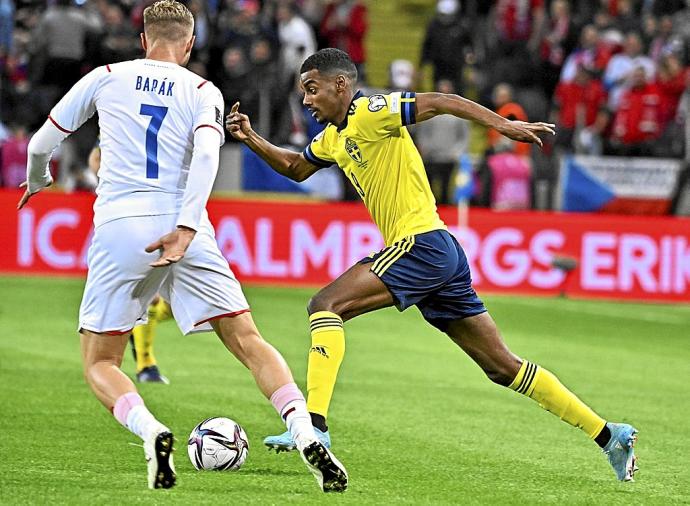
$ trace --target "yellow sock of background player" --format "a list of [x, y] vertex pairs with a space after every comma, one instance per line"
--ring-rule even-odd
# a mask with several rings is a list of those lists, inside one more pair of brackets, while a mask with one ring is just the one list
[[312, 342], [308, 359], [307, 386], [307, 408], [311, 415], [314, 426], [323, 431], [327, 430], [326, 419], [336, 380], [338, 371], [343, 359], [345, 351], [345, 340], [342, 320], [337, 314], [327, 311], [320, 311], [309, 316]]
[[144, 325], [139, 325], [133, 329], [133, 343], [135, 351], [137, 374], [149, 367], [158, 365], [153, 350], [153, 346], [156, 334], [156, 328], [159, 322], [163, 321], [171, 317], [170, 307], [161, 297], [156, 300], [148, 307], [148, 323]]

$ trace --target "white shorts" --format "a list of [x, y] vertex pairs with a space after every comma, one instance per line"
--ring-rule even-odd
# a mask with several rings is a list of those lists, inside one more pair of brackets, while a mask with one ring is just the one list
[[79, 328], [98, 333], [120, 334], [129, 333], [134, 326], [146, 322], [147, 308], [157, 293], [170, 303], [174, 317], [182, 333], [212, 330], [208, 321], [221, 316], [234, 316], [250, 310], [240, 285], [220, 251], [212, 234], [204, 229], [198, 231], [181, 262], [165, 267], [152, 268], [148, 265], [159, 257], [159, 252], [145, 253], [144, 248], [175, 228], [176, 215], [161, 215], [122, 218], [107, 222], [97, 227], [88, 252], [88, 275], [79, 314]]

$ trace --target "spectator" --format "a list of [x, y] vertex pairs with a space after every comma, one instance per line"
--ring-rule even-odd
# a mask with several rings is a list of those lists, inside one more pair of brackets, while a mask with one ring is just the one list
[[667, 52], [660, 59], [656, 81], [661, 97], [661, 120], [663, 124], [666, 124], [676, 116], [677, 108], [681, 98], [687, 87], [690, 82], [690, 68], [684, 67], [677, 53]]
[[[441, 204], [452, 204], [451, 175], [457, 166], [460, 155], [466, 152], [469, 142], [469, 123], [449, 115], [442, 115], [416, 125], [414, 130], [417, 146], [424, 161], [431, 187], [437, 202]], [[451, 80], [445, 79], [437, 82], [436, 91], [443, 93], [456, 93]]]
[[661, 122], [662, 118], [661, 99], [657, 85], [648, 83], [645, 67], [640, 66], [634, 69], [631, 75], [630, 87], [623, 91], [614, 116], [611, 135], [611, 153], [623, 156], [651, 156], [654, 152], [654, 142], [661, 134]]
[[100, 30], [100, 26], [87, 16], [84, 11], [72, 4], [70, 0], [57, 0], [55, 4], [47, 8], [32, 35], [32, 58], [41, 62], [37, 64], [38, 72], [38, 82], [43, 85], [57, 86], [56, 96], [64, 95], [67, 91], [81, 76], [87, 48], [86, 43], [88, 36]]
[[368, 28], [367, 19], [367, 7], [358, 0], [333, 0], [326, 6], [320, 28], [320, 33], [329, 47], [337, 48], [347, 52], [357, 68], [359, 81], [366, 82], [366, 74], [365, 65], [366, 57], [364, 39]]
[[[598, 151], [594, 147], [594, 143], [599, 139], [607, 125], [608, 117], [606, 106], [607, 94], [602, 84], [593, 71], [583, 66], [579, 66], [574, 81], [560, 83], [556, 89], [554, 97], [554, 112], [557, 116], [555, 121], [557, 125], [555, 145], [571, 152], [577, 141], [579, 147], [586, 148], [582, 144], [583, 138], [588, 138], [590, 142], [587, 151]], [[586, 134], [579, 135], [584, 129]], [[578, 138], [574, 137], [577, 132]]]
[[618, 0], [618, 11], [614, 23], [617, 29], [623, 33], [636, 32], [641, 31], [642, 25], [640, 16], [635, 10], [632, 0]]
[[204, 53], [208, 50], [211, 40], [211, 25], [207, 11], [208, 7], [208, 3], [201, 0], [189, 0], [188, 7], [194, 18], [194, 36], [195, 34], [194, 50], [197, 54], [201, 53], [205, 59], [206, 55]]
[[129, 22], [125, 17], [121, 7], [116, 4], [106, 4], [104, 10], [104, 30], [100, 41], [99, 58], [99, 64], [106, 64], [119, 62], [136, 58], [141, 52], [141, 44], [136, 32]]
[[560, 77], [560, 82], [568, 82], [573, 80], [579, 66], [582, 66], [593, 69], [598, 69], [599, 58], [598, 51], [600, 33], [594, 25], [586, 25], [582, 30], [579, 37], [579, 46], [567, 57], [562, 69]]
[[546, 33], [541, 42], [540, 52], [542, 64], [542, 84], [545, 92], [548, 96], [552, 95], [560, 76], [560, 72], [566, 57], [572, 50], [576, 42], [576, 34], [574, 25], [571, 18], [570, 3], [566, 0], [554, 0], [550, 9], [550, 15], [547, 25]]
[[[422, 47], [420, 61], [420, 69], [429, 64], [433, 70], [433, 81], [437, 83], [442, 80], [449, 80], [453, 83], [453, 87], [462, 94], [463, 88], [463, 70], [465, 59], [471, 52], [472, 41], [471, 36], [471, 30], [464, 19], [459, 16], [459, 0], [437, 0], [437, 13], [427, 27]], [[419, 80], [423, 80], [421, 74]]]
[[661, 96], [661, 114], [662, 134], [657, 145], [657, 154], [668, 157], [683, 157], [685, 138], [685, 130], [682, 123], [679, 119], [678, 109], [682, 98], [690, 82], [690, 67], [684, 67], [677, 53], [668, 53], [661, 57], [659, 64], [656, 83]]
[[643, 10], [648, 13], [656, 17], [660, 17], [666, 15], [672, 15], [686, 7], [686, 3], [685, 0], [644, 0], [643, 5]]
[[649, 57], [655, 62], [659, 62], [663, 54], [673, 50], [674, 46], [673, 27], [673, 18], [667, 15], [660, 18], [656, 35], [650, 43], [648, 53]]
[[650, 79], [654, 78], [655, 70], [655, 65], [653, 61], [642, 53], [642, 42], [639, 33], [635, 32], [631, 32], [626, 36], [623, 52], [612, 57], [607, 66], [603, 78], [604, 85], [609, 93], [609, 99], [608, 106], [610, 110], [616, 110], [622, 94], [630, 85], [631, 76], [637, 68], [643, 67], [645, 71], [645, 75]]
[[25, 125], [15, 124], [10, 127], [10, 136], [1, 143], [0, 150], [1, 161], [0, 164], [0, 177], [2, 186], [9, 188], [18, 188], [20, 184], [26, 180], [27, 149], [29, 141], [29, 137]]
[[499, 50], [504, 50], [503, 54], [510, 54], [514, 48], [526, 46], [531, 52], [536, 53], [545, 20], [544, 0], [497, 0], [495, 5], [493, 14], [495, 27], [498, 35], [498, 44]]
[[414, 65], [408, 60], [399, 59], [392, 61], [389, 67], [389, 87], [390, 91], [407, 91], [413, 88], [415, 79]]
[[[522, 106], [514, 101], [513, 88], [509, 85], [505, 83], [500, 83], [494, 87], [492, 98], [494, 105], [497, 114], [510, 120], [527, 121], [527, 116]], [[490, 152], [512, 152], [517, 155], [522, 156], [528, 156], [530, 152], [530, 144], [515, 142], [503, 136], [493, 129], [489, 129], [487, 133], [488, 144]]]
[[292, 88], [294, 84], [294, 79], [302, 63], [306, 57], [316, 52], [316, 41], [314, 33], [311, 27], [298, 13], [297, 7], [292, 3], [279, 3], [276, 12], [276, 18], [278, 25], [278, 37], [280, 44], [281, 85], [286, 89]]
[[0, 0], [0, 70], [4, 69], [4, 63], [5, 59], [10, 52], [12, 45], [12, 40], [14, 21], [14, 13], [15, 9], [13, 0]]

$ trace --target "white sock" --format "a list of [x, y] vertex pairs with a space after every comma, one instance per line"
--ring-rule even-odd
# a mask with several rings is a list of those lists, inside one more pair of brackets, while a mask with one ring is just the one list
[[311, 420], [311, 418], [307, 410], [306, 403], [304, 400], [293, 400], [286, 405], [283, 410], [283, 416], [285, 423], [295, 442], [297, 447], [300, 451], [309, 444], [317, 440]]
[[126, 426], [129, 430], [141, 438], [142, 440], [147, 441], [153, 434], [157, 434], [168, 429], [156, 419], [144, 405], [138, 405], [133, 407], [132, 407], [127, 415]]

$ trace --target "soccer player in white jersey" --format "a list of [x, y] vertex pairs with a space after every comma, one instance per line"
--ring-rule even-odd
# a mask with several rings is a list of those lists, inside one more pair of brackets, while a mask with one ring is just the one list
[[205, 208], [219, 164], [219, 147], [223, 142], [223, 98], [215, 86], [184, 68], [194, 43], [192, 15], [186, 7], [173, 0], [160, 0], [144, 10], [144, 33], [140, 35], [146, 58], [98, 67], [83, 78], [61, 99], [29, 144], [26, 190], [17, 207], [21, 209], [32, 195], [53, 183], [47, 165], [54, 148], [97, 111], [99, 116], [102, 156], [94, 215], [95, 232], [88, 256], [89, 271], [80, 310], [79, 327], [85, 379], [98, 399], [124, 426], [143, 440], [150, 488], [171, 488], [176, 479], [172, 456], [173, 434], [147, 408], [133, 383], [120, 369], [128, 336], [137, 322], [143, 321], [149, 304], [158, 291], [170, 303], [182, 333], [214, 329], [226, 347], [251, 371], [261, 391], [269, 398], [300, 446], [302, 457], [324, 491], [345, 491], [348, 479], [344, 466], [316, 439], [304, 399], [283, 357], [259, 335], [240, 286], [218, 248]]

